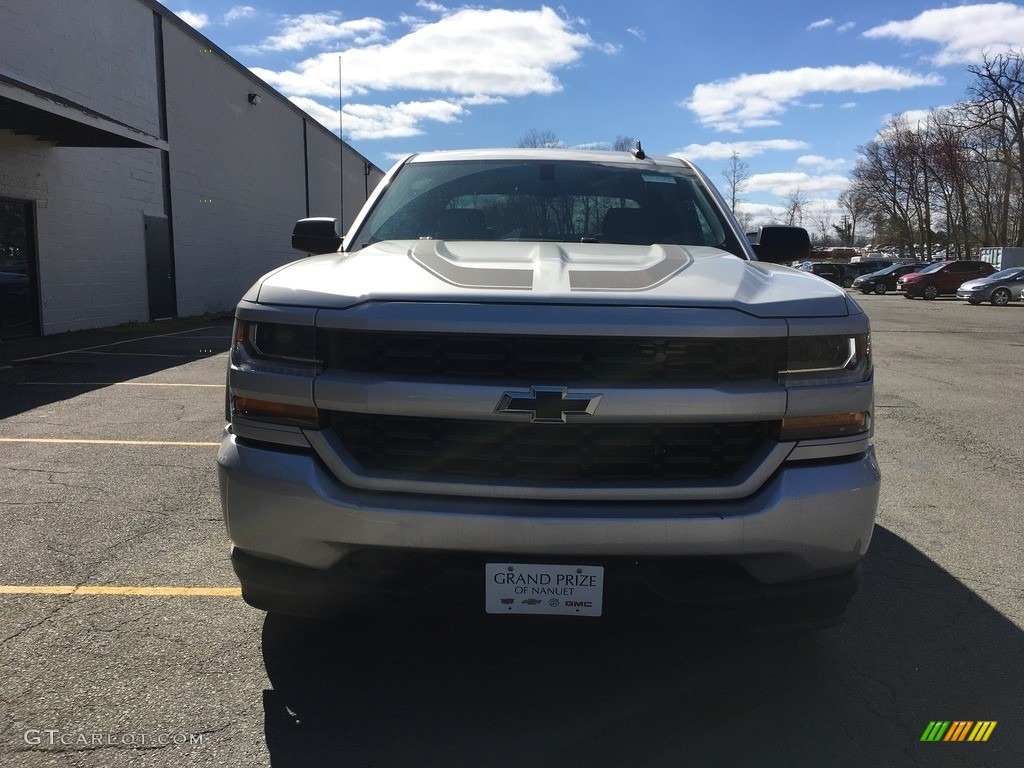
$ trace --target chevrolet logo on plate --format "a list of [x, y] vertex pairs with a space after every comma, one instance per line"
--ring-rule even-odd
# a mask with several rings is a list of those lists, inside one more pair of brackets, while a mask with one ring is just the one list
[[600, 394], [569, 393], [566, 387], [531, 387], [529, 391], [508, 391], [503, 394], [495, 410], [501, 413], [519, 413], [530, 414], [530, 422], [551, 423], [565, 423], [567, 415], [580, 416], [593, 415], [602, 398]]

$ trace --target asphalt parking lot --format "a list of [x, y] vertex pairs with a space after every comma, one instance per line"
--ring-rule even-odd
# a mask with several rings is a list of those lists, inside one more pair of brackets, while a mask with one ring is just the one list
[[[883, 472], [883, 499], [863, 583], [844, 626], [806, 638], [718, 633], [641, 623], [423, 618], [383, 617], [318, 624], [266, 615], [242, 604], [230, 566], [217, 493], [215, 459], [223, 421], [223, 380], [231, 324], [228, 318], [92, 332], [0, 345], [0, 429], [0, 664], [0, 766], [610, 766], [1014, 766], [1024, 764], [1024, 688], [1019, 669], [1024, 653], [1024, 418], [1024, 303], [1003, 308], [856, 294], [872, 320], [876, 365], [876, 441]], [[930, 721], [996, 721], [985, 743], [921, 742]]]

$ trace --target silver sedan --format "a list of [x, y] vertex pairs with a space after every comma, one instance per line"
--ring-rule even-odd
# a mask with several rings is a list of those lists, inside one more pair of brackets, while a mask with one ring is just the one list
[[979, 304], [985, 301], [989, 301], [996, 306], [1005, 306], [1011, 301], [1021, 300], [1024, 292], [1024, 267], [1014, 267], [999, 271], [986, 277], [965, 282], [958, 289], [956, 295], [958, 299], [964, 299], [973, 304]]

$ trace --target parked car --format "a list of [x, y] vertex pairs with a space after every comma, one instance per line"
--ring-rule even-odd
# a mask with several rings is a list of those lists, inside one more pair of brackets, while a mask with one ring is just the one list
[[898, 278], [911, 273], [920, 271], [930, 264], [924, 263], [912, 263], [910, 264], [895, 264], [877, 271], [857, 277], [852, 284], [853, 288], [865, 294], [872, 293], [881, 295], [895, 289]]
[[811, 262], [803, 264], [798, 268], [802, 271], [810, 272], [838, 285], [842, 283], [844, 265], [831, 262]]
[[960, 285], [967, 281], [989, 276], [996, 271], [990, 263], [979, 261], [963, 260], [961, 261], [945, 261], [933, 263], [921, 271], [902, 276], [897, 281], [896, 290], [904, 292], [906, 298], [922, 297], [927, 300], [934, 299], [942, 294], [956, 294]]
[[868, 261], [853, 262], [842, 266], [842, 283], [843, 287], [849, 288], [853, 286], [856, 279], [862, 276], [873, 273], [893, 265], [892, 260], [872, 260]]
[[971, 304], [979, 304], [985, 301], [989, 301], [996, 306], [1005, 306], [1011, 301], [1020, 301], [1024, 292], [1024, 267], [1012, 267], [994, 273], [986, 277], [968, 281], [962, 284], [957, 291], [957, 298], [966, 300]]

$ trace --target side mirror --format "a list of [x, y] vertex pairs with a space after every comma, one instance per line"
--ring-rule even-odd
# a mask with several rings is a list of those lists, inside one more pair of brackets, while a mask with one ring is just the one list
[[758, 260], [773, 263], [787, 264], [791, 262], [809, 260], [811, 251], [810, 240], [807, 230], [801, 227], [777, 225], [761, 227], [756, 234], [756, 239], [751, 239], [752, 233], [747, 233]]
[[343, 240], [342, 235], [339, 231], [340, 223], [338, 219], [327, 217], [301, 218], [295, 225], [293, 229], [291, 244], [293, 248], [307, 253], [318, 254], [333, 252], [338, 250]]

